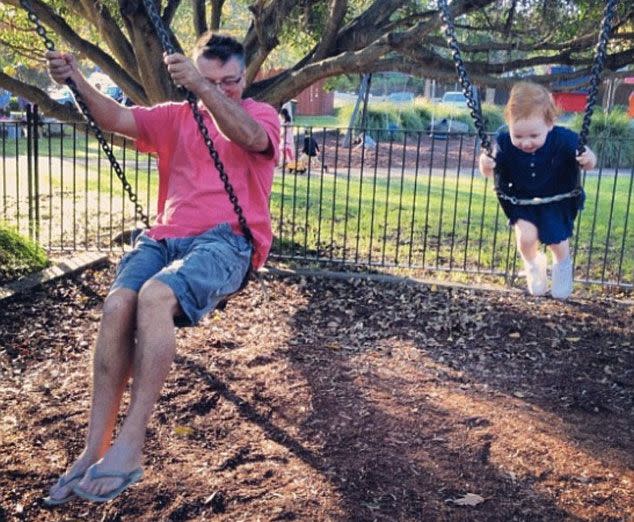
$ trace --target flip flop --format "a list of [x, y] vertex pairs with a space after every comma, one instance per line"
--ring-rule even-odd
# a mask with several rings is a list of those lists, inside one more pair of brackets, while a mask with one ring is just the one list
[[[67, 494], [67, 495], [61, 498], [57, 498], [49, 496], [45, 497], [43, 500], [44, 505], [49, 506], [55, 506], [63, 504], [67, 502], [72, 499], [75, 495], [72, 486]], [[81, 472], [74, 475], [65, 479], [61, 478], [58, 482], [60, 488], [69, 485], [71, 482], [82, 479], [84, 475], [84, 472]]]
[[79, 497], [94, 502], [106, 502], [112, 500], [130, 486], [139, 481], [143, 476], [143, 472], [142, 468], [138, 468], [128, 473], [124, 472], [100, 472], [93, 465], [86, 470], [86, 475], [92, 480], [103, 478], [116, 478], [124, 480], [118, 487], [102, 495], [95, 495], [83, 490], [77, 485], [72, 488], [73, 492]]

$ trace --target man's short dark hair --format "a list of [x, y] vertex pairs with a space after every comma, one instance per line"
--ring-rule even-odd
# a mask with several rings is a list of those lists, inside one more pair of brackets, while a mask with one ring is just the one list
[[243, 45], [234, 38], [228, 35], [214, 33], [211, 31], [207, 31], [199, 38], [194, 47], [193, 52], [194, 60], [201, 56], [207, 59], [218, 59], [223, 65], [232, 58], [238, 60], [244, 68], [245, 60], [245, 53]]

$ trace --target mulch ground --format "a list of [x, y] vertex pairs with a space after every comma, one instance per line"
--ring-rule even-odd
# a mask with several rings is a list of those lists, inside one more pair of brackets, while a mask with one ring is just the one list
[[[446, 139], [433, 139], [424, 133], [409, 132], [406, 137], [397, 133], [392, 141], [383, 135], [376, 147], [353, 146], [352, 148], [343, 147], [343, 139], [335, 131], [325, 132], [315, 131], [314, 136], [320, 147], [319, 160], [329, 167], [340, 171], [348, 167], [361, 168], [370, 173], [376, 168], [384, 169], [389, 168], [396, 169], [395, 175], [400, 167], [419, 170], [422, 174], [430, 168], [453, 169], [460, 167], [463, 172], [469, 172], [473, 169], [477, 171], [476, 141], [475, 137], [467, 135], [454, 135]], [[311, 171], [319, 172], [321, 164], [311, 164]], [[299, 153], [303, 142], [300, 141]]]
[[144, 480], [105, 506], [75, 500], [58, 509], [44, 509], [40, 499], [83, 447], [89, 401], [90, 351], [96, 335], [101, 304], [114, 271], [110, 263], [0, 303], [0, 520], [124, 520], [315, 521], [632, 520], [634, 505], [634, 307], [631, 303], [584, 297], [564, 303], [512, 294], [351, 280], [338, 281], [312, 278], [267, 278], [268, 302], [256, 283], [231, 302], [225, 312], [211, 317], [198, 327], [178, 330], [178, 355], [148, 429]]

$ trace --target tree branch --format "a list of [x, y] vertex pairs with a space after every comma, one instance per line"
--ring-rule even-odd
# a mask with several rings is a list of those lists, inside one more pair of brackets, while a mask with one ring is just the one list
[[315, 51], [313, 59], [315, 60], [319, 60], [330, 54], [331, 51], [334, 47], [337, 35], [346, 14], [348, 6], [347, 0], [331, 0], [330, 13], [322, 38]]
[[61, 121], [74, 121], [79, 122], [84, 121], [82, 115], [76, 107], [72, 107], [58, 103], [51, 99], [46, 92], [39, 88], [11, 77], [6, 74], [0, 69], [0, 87], [11, 92], [19, 92], [23, 98], [28, 99], [31, 103], [35, 103], [45, 114]]
[[199, 36], [204, 33], [207, 29], [206, 15], [205, 0], [191, 0], [193, 14], [193, 18], [194, 30], [197, 36]]
[[222, 11], [225, 0], [211, 0], [211, 15], [210, 26], [212, 30], [217, 31], [219, 30], [222, 16]]
[[125, 70], [136, 81], [140, 80], [137, 73], [137, 64], [133, 49], [124, 33], [120, 29], [120, 23], [115, 20], [107, 7], [102, 4], [99, 5], [99, 9], [95, 9], [95, 4], [93, 0], [79, 0], [81, 1], [71, 3], [72, 8], [78, 15], [87, 19], [97, 28], [98, 32], [114, 55], [119, 63]]
[[[77, 51], [95, 63], [109, 75], [118, 78], [120, 87], [134, 100], [139, 104], [147, 101], [144, 90], [127, 71], [120, 66], [112, 57], [93, 44], [83, 39], [70, 27], [66, 21], [40, 0], [30, 0], [31, 7], [40, 20], [66, 41]], [[21, 8], [19, 0], [2, 0], [4, 2]]]
[[163, 21], [167, 26], [171, 25], [171, 24], [176, 13], [177, 9], [181, 2], [181, 0], [169, 0], [165, 8], [161, 17]]

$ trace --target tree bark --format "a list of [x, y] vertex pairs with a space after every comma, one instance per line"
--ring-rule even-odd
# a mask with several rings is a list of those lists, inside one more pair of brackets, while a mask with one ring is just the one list
[[220, 29], [221, 20], [222, 16], [222, 11], [225, 1], [226, 0], [211, 0], [211, 15], [210, 26], [211, 30], [216, 31]]
[[205, 0], [191, 0], [192, 6], [193, 18], [193, 22], [195, 33], [199, 36], [207, 31], [206, 13], [205, 4]]

